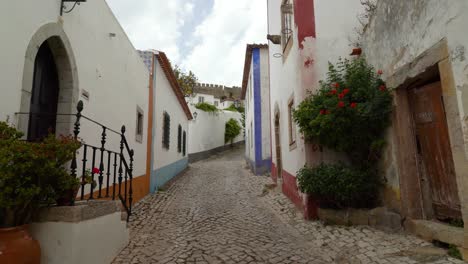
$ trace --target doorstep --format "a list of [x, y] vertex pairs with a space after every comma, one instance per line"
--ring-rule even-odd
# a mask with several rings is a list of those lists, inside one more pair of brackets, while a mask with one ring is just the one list
[[414, 220], [410, 219], [405, 222], [405, 229], [410, 232], [430, 242], [435, 241], [441, 241], [441, 242], [461, 247], [463, 246], [464, 234], [463, 228], [454, 227], [447, 224], [434, 221], [422, 220]]

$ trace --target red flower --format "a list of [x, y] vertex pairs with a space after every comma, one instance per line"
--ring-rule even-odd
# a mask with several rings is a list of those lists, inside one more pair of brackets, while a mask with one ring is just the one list
[[320, 109], [320, 115], [325, 115], [326, 114], [326, 110], [322, 109], [321, 111]]
[[383, 73], [383, 71], [382, 70], [378, 70], [377, 73], [378, 75], [382, 75]]
[[92, 171], [93, 174], [99, 174], [100, 172], [101, 171], [97, 168], [93, 168]]
[[333, 89], [335, 90], [331, 90], [330, 93], [332, 95], [336, 95], [337, 94], [337, 90]]
[[352, 102], [350, 105], [351, 108], [356, 108], [357, 107], [357, 103], [356, 102]]
[[349, 93], [351, 91], [349, 90], [351, 89], [347, 88], [343, 90], [343, 92], [345, 95]]
[[340, 86], [338, 82], [334, 83], [331, 85], [336, 88], [339, 88]]
[[380, 91], [385, 91], [386, 90], [386, 86], [385, 85], [381, 85], [379, 88]]
[[345, 107], [345, 103], [342, 101], [341, 100], [338, 104], [338, 108], [344, 108]]
[[345, 93], [341, 93], [337, 96], [341, 99], [343, 99], [345, 97]]

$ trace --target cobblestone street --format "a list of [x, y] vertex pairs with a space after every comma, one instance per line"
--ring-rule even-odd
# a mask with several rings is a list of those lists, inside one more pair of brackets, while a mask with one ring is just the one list
[[237, 149], [204, 161], [192, 164], [189, 170], [172, 184], [168, 189], [147, 197], [135, 207], [130, 225], [131, 241], [113, 263], [464, 263], [437, 252], [441, 250], [433, 249], [430, 244], [412, 236], [403, 234], [389, 234], [366, 227], [349, 227], [325, 226], [318, 222], [307, 222], [288, 200], [278, 190], [266, 188], [271, 182], [269, 178], [253, 176], [245, 168], [242, 149]]

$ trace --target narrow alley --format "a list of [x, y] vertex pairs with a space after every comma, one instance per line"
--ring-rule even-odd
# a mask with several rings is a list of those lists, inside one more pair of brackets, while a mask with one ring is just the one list
[[366, 227], [350, 227], [324, 226], [318, 222], [308, 222], [303, 219], [301, 213], [295, 209], [288, 199], [270, 187], [268, 177], [254, 176], [244, 168], [243, 149], [237, 148], [206, 160], [192, 164], [188, 170], [178, 178], [165, 190], [149, 196], [137, 205], [130, 223], [130, 242], [113, 263], [463, 263], [462, 261], [450, 259], [428, 243], [412, 236], [400, 233], [389, 234]]

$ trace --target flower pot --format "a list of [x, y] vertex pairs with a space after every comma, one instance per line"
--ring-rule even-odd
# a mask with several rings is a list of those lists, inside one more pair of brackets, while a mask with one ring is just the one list
[[56, 200], [57, 205], [60, 206], [70, 206], [74, 205], [75, 197], [76, 199], [79, 189], [79, 187], [77, 187], [77, 188], [66, 191], [61, 197]]
[[27, 224], [22, 226], [11, 228], [0, 228], [0, 263], [17, 264], [39, 264], [41, 257], [41, 251], [40, 246], [38, 241], [33, 239], [29, 233]]

